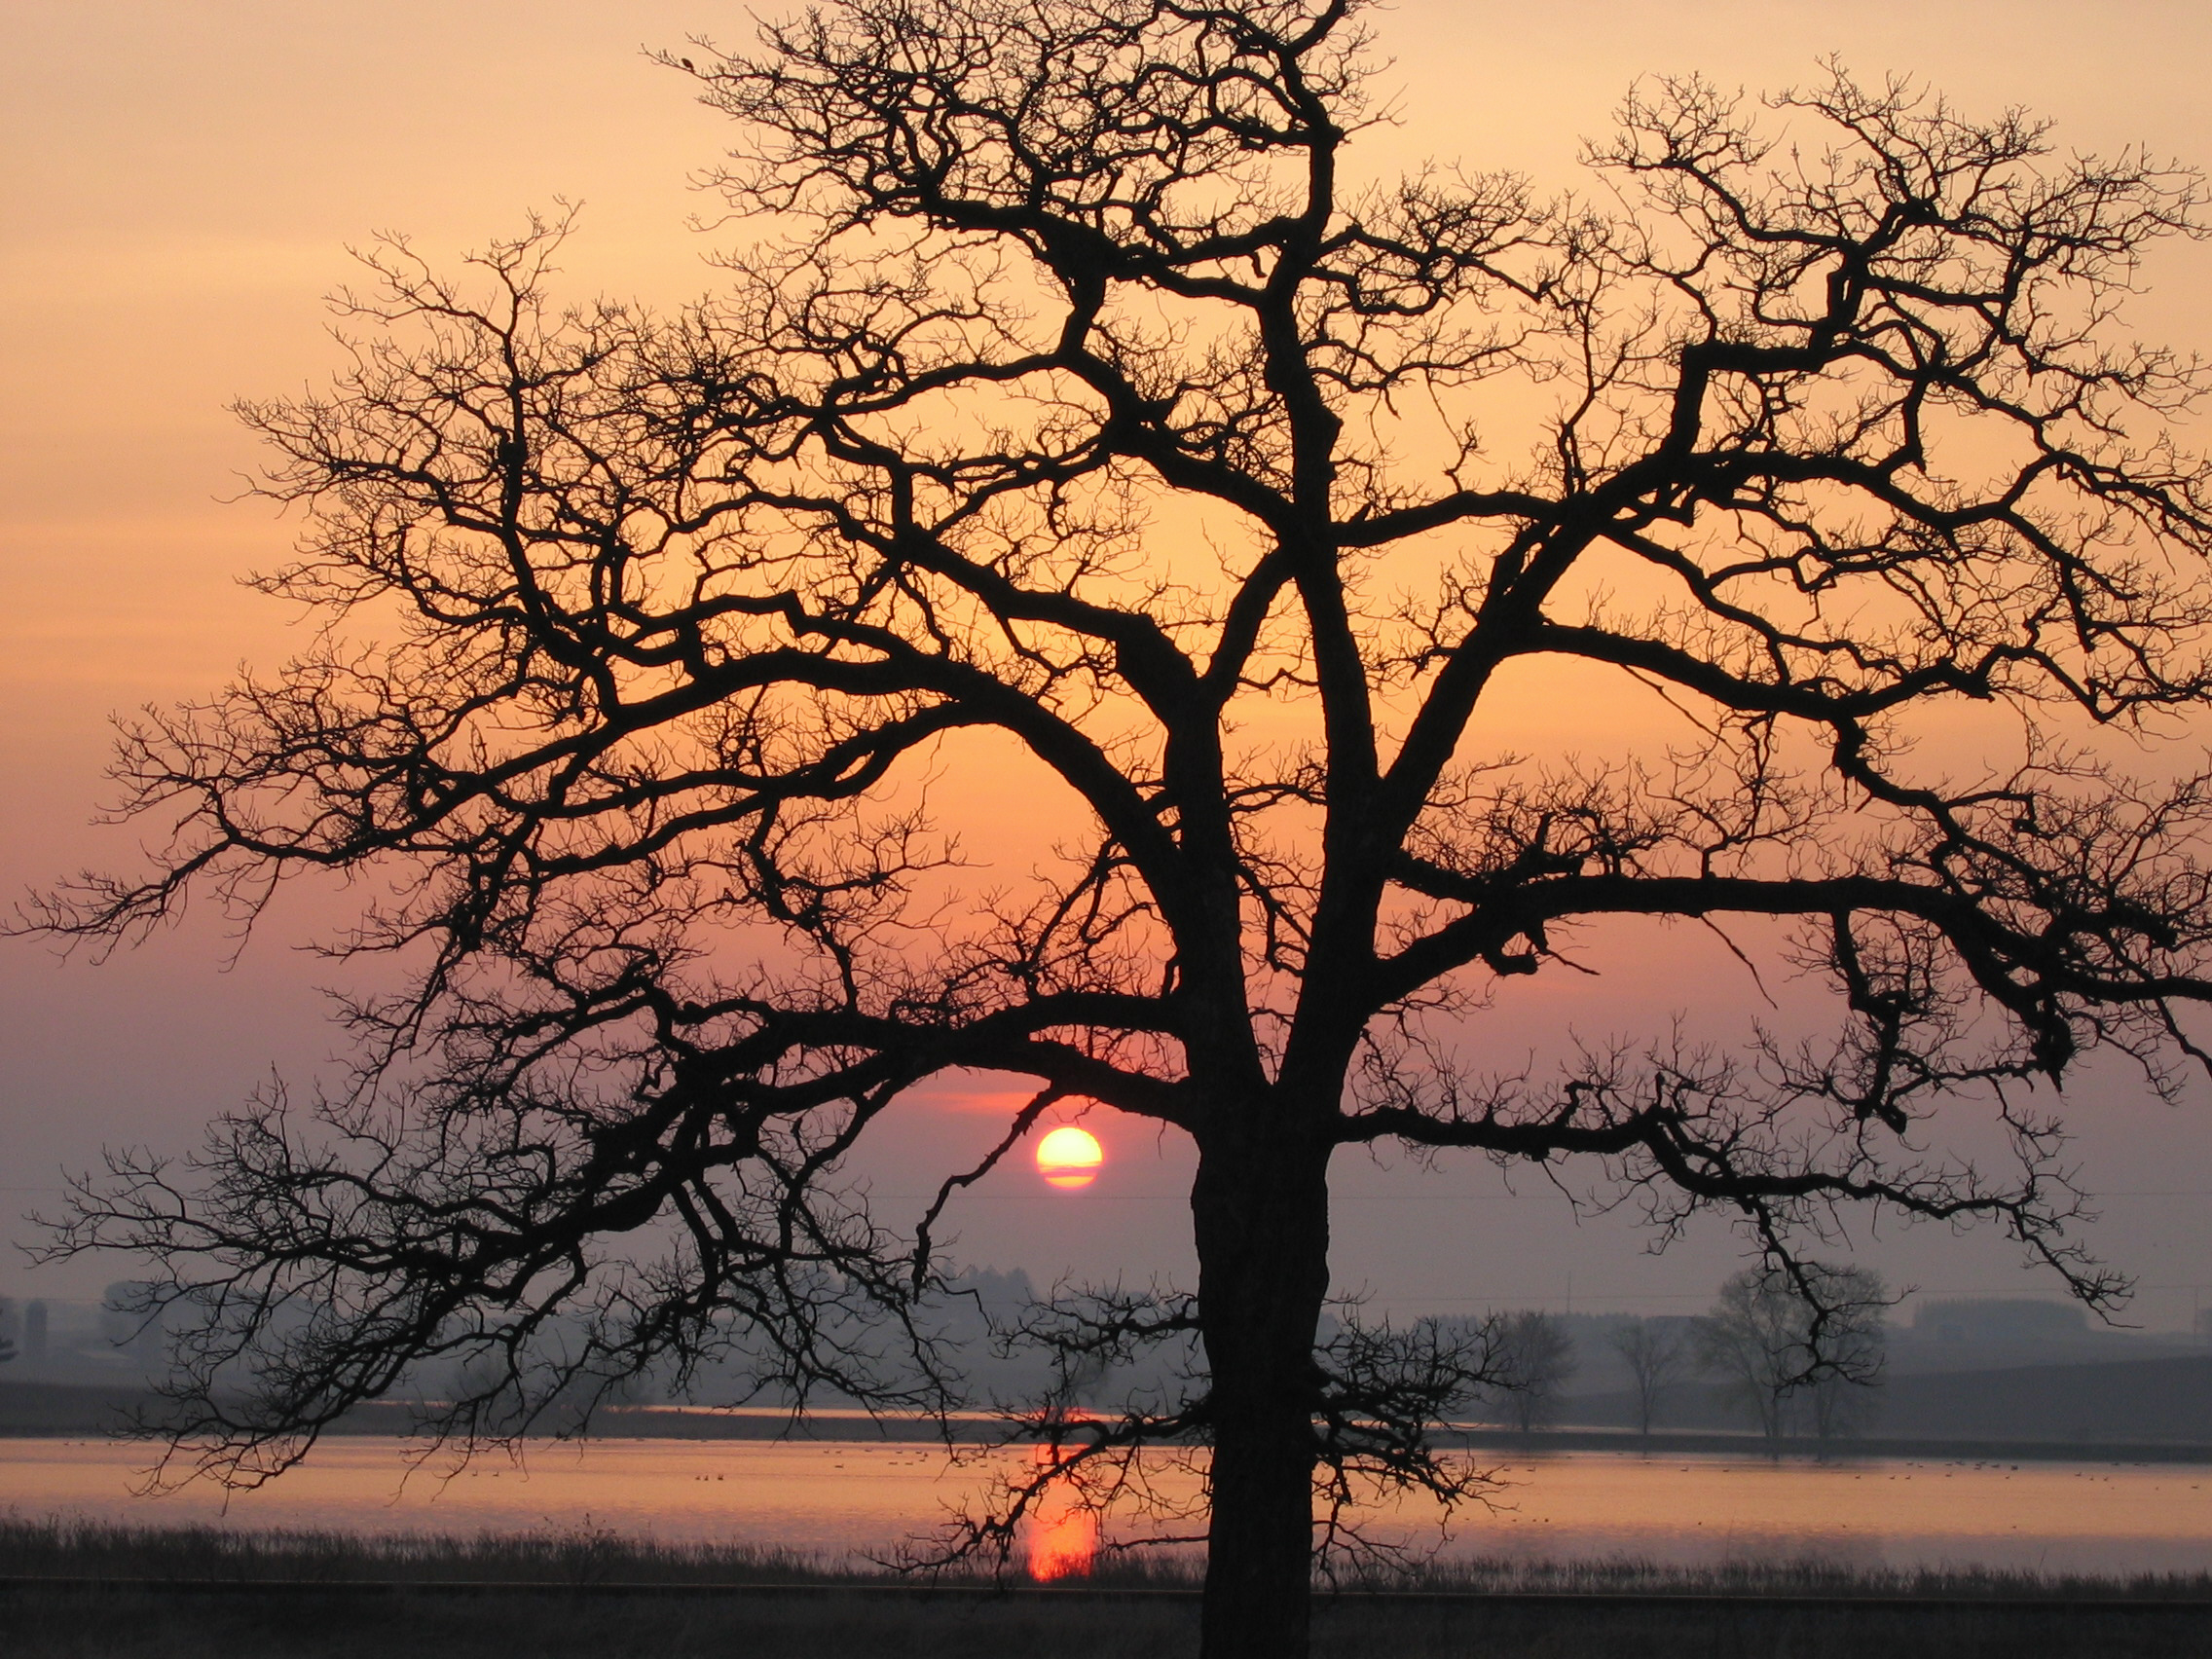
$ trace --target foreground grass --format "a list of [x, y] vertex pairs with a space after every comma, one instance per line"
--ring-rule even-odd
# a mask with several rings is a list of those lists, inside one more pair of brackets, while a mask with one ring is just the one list
[[584, 1520], [577, 1525], [524, 1533], [354, 1532], [330, 1530], [241, 1530], [209, 1526], [137, 1526], [75, 1520], [0, 1517], [0, 1577], [57, 1576], [88, 1578], [347, 1583], [368, 1581], [526, 1583], [579, 1586], [613, 1581], [647, 1584], [858, 1583], [881, 1578], [880, 1570], [793, 1552], [736, 1544], [670, 1543], [628, 1535]]
[[[358, 1532], [330, 1530], [247, 1530], [200, 1525], [146, 1526], [0, 1515], [0, 1578], [48, 1577], [214, 1582], [493, 1584], [562, 1586], [778, 1585], [880, 1587], [907, 1581], [992, 1588], [1000, 1581], [987, 1571], [906, 1581], [868, 1562], [734, 1543], [659, 1541], [582, 1521], [526, 1532]], [[1619, 1556], [1601, 1560], [1454, 1559], [1340, 1577], [1326, 1589], [1358, 1596], [1405, 1590], [1527, 1595], [1663, 1595], [2204, 1602], [2212, 1608], [2212, 1572], [2115, 1577], [1975, 1569], [1868, 1567], [1814, 1559], [1751, 1560], [1690, 1567]], [[1108, 1558], [1087, 1584], [1103, 1587], [1196, 1588], [1198, 1566], [1187, 1556]]]
[[[1195, 1651], [1197, 1607], [1189, 1597], [1003, 1597], [978, 1580], [968, 1595], [897, 1594], [880, 1573], [787, 1553], [730, 1546], [652, 1543], [589, 1527], [522, 1535], [355, 1535], [0, 1520], [0, 1649], [15, 1659], [1168, 1659]], [[1368, 1587], [1578, 1598], [1553, 1601], [1391, 1599], [1358, 1590], [1322, 1599], [1314, 1642], [1319, 1659], [2011, 1659], [2143, 1658], [2212, 1652], [2212, 1575], [2071, 1580], [2011, 1573], [1865, 1572], [1814, 1562], [1749, 1563], [1702, 1571], [1640, 1562], [1474, 1562], [1433, 1567]], [[1190, 1586], [1187, 1563], [1110, 1567], [1091, 1584], [1146, 1590]], [[707, 1599], [621, 1593], [617, 1586], [787, 1585], [793, 1593]], [[535, 1590], [474, 1594], [380, 1588], [391, 1584], [529, 1584]], [[192, 1587], [243, 1581], [293, 1585], [284, 1592]]]

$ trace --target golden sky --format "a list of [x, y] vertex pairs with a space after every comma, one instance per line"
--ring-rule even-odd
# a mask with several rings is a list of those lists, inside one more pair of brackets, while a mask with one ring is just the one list
[[[349, 275], [345, 245], [380, 229], [409, 232], [431, 253], [459, 251], [563, 196], [585, 203], [584, 227], [564, 260], [574, 292], [612, 291], [673, 303], [713, 282], [703, 256], [728, 240], [684, 225], [718, 205], [687, 183], [719, 155], [723, 124], [642, 54], [702, 33], [737, 45], [750, 31], [745, 8], [714, 0], [8, 0], [0, 9], [0, 883], [15, 892], [80, 861], [128, 861], [129, 835], [87, 835], [111, 710], [210, 690], [239, 661], [282, 655], [291, 618], [234, 585], [239, 572], [276, 562], [292, 532], [260, 503], [226, 503], [256, 458], [224, 403], [313, 387], [336, 362], [318, 297]], [[1360, 147], [1379, 172], [1430, 155], [1571, 183], [1573, 154], [1639, 74], [1693, 70], [1754, 89], [1812, 79], [1828, 52], [1869, 79], [1897, 69], [1927, 78], [1972, 114], [2020, 102], [2058, 121], [2061, 142], [2110, 151], [2132, 143], [2212, 165], [2212, 108], [2200, 90], [2212, 50], [2212, 9], [2195, 0], [1917, 0], [1861, 4], [1574, 0], [1541, 5], [1406, 0], [1373, 17], [1400, 122]], [[36, 944], [0, 943], [0, 1215], [25, 1208], [57, 1163], [84, 1164], [104, 1138], [180, 1141], [276, 1063], [312, 1066], [329, 1048], [296, 958], [272, 938], [222, 976], [216, 931], [197, 925], [110, 969], [55, 968]], [[1518, 1219], [1511, 1236], [1419, 1260], [1359, 1208], [1399, 1217], [1396, 1178], [1378, 1174], [1344, 1222], [1346, 1269], [1423, 1307], [1489, 1295], [1556, 1301], [1564, 1273], [1643, 1297], [1684, 1296], [1713, 1282], [1724, 1248], [1652, 1267], [1618, 1229], [1593, 1236]], [[2107, 1191], [2212, 1186], [2212, 1132], [2137, 1113], [2090, 1134]], [[2205, 1204], [2114, 1199], [2109, 1246], [2156, 1283], [2212, 1280], [2212, 1227], [2183, 1220]], [[1130, 1219], [1172, 1199], [1173, 1167], [1108, 1139], [1129, 1187], [1113, 1212], [1109, 1177], [1068, 1248], [1141, 1258], [1158, 1226]], [[2212, 350], [2212, 248], [2164, 253], [2136, 317], [2147, 335]], [[977, 1224], [971, 1249], [1050, 1272], [1024, 1200]], [[1925, 1282], [1967, 1287], [2009, 1272], [2001, 1251], [1932, 1256]], [[1435, 1193], [1495, 1193], [1493, 1177], [1475, 1169], [1435, 1178]], [[2157, 1323], [2188, 1304], [2182, 1291], [2145, 1308]]]

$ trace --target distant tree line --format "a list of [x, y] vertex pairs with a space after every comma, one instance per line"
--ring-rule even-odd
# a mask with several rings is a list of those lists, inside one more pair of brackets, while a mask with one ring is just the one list
[[[1884, 1314], [1894, 1301], [1879, 1274], [1862, 1268], [1809, 1263], [1790, 1271], [1751, 1267], [1725, 1280], [1706, 1315], [1690, 1319], [1615, 1316], [1603, 1321], [1603, 1340], [1625, 1372], [1637, 1428], [1647, 1435], [1659, 1421], [1675, 1390], [1694, 1381], [1715, 1382], [1767, 1439], [1805, 1434], [1827, 1441], [1863, 1432], [1875, 1411], [1886, 1356]], [[1570, 1321], [1545, 1310], [1526, 1309], [1492, 1314], [1479, 1323], [1490, 1354], [1487, 1405], [1493, 1417], [1528, 1434], [1556, 1422], [1567, 1384], [1582, 1367]]]

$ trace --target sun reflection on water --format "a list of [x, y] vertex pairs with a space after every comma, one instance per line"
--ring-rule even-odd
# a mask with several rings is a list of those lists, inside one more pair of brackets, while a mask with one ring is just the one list
[[1073, 1504], [1054, 1513], [1051, 1508], [1038, 1516], [1028, 1539], [1027, 1567], [1030, 1578], [1042, 1582], [1088, 1575], [1094, 1567], [1098, 1543], [1098, 1522], [1094, 1512]]
[[[1027, 1536], [1027, 1572], [1038, 1583], [1089, 1575], [1093, 1569], [1099, 1542], [1099, 1522], [1095, 1510], [1082, 1500], [1075, 1484], [1063, 1478], [1052, 1480], [1031, 1517]], [[1039, 1445], [1032, 1450], [1031, 1459], [1038, 1468], [1050, 1467], [1060, 1454], [1055, 1446]]]

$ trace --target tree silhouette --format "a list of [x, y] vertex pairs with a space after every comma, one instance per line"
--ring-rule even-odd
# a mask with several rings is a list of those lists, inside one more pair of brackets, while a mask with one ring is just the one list
[[1666, 1394], [1690, 1367], [1693, 1347], [1678, 1325], [1640, 1317], [1621, 1324], [1608, 1333], [1607, 1341], [1629, 1373], [1640, 1433], [1648, 1437]]
[[[1311, 1551], [1369, 1479], [1463, 1496], [1475, 1478], [1428, 1437], [1486, 1382], [1484, 1344], [1346, 1317], [1328, 1326], [1330, 1160], [1377, 1142], [1533, 1161], [1574, 1158], [1664, 1230], [1720, 1210], [1810, 1305], [1816, 1371], [1824, 1285], [1796, 1251], [1845, 1202], [2005, 1230], [2094, 1304], [2125, 1288], [2085, 1257], [2045, 1088], [2104, 1048], [2174, 1089], [2212, 915], [2197, 851], [2209, 788], [2147, 749], [2207, 701], [2206, 468], [2166, 433], [2204, 384], [2195, 363], [2129, 342], [2115, 320], [2148, 244], [2197, 226], [2194, 173], [2058, 153], [2023, 115], [1972, 122], [1910, 86], [1828, 79], [1759, 107], [1688, 80], [1636, 92], [1583, 199], [1542, 202], [1517, 177], [1439, 168], [1355, 185], [1345, 159], [1377, 115], [1351, 0], [847, 0], [730, 52], [672, 59], [740, 134], [720, 187], [759, 233], [715, 296], [677, 315], [548, 299], [551, 222], [442, 277], [397, 241], [372, 251], [351, 368], [328, 395], [244, 407], [280, 458], [266, 491], [312, 510], [299, 560], [261, 585], [322, 609], [333, 631], [296, 663], [128, 731], [124, 809], [174, 828], [150, 875], [82, 878], [31, 919], [71, 938], [132, 940], [203, 889], [251, 917], [295, 869], [350, 871], [387, 894], [334, 948], [402, 958], [410, 989], [347, 1009], [361, 1058], [352, 1087], [304, 1112], [274, 1096], [223, 1121], [196, 1161], [128, 1158], [82, 1193], [54, 1248], [148, 1250], [195, 1305], [174, 1428], [203, 1468], [259, 1481], [428, 1355], [496, 1359], [430, 1426], [462, 1437], [522, 1426], [552, 1393], [741, 1347], [761, 1382], [927, 1408], [957, 1384], [928, 1313], [940, 1214], [887, 1217], [840, 1175], [851, 1150], [924, 1079], [961, 1067], [1035, 1080], [991, 1163], [1058, 1102], [1085, 1098], [1192, 1139], [1197, 1286], [1059, 1299], [1026, 1324], [1067, 1353], [1111, 1359], [1161, 1339], [1203, 1346], [1186, 1392], [1052, 1427], [1066, 1472], [1123, 1470], [1148, 1440], [1206, 1447], [1208, 1656], [1302, 1651]], [[1714, 1051], [1664, 1034], [1517, 1078], [1485, 1070], [1483, 1006], [1496, 981], [1560, 971], [1568, 927], [1602, 950], [1615, 917], [1786, 922], [1778, 960], [1833, 993], [1833, 1036]], [[947, 737], [982, 731], [1017, 747], [1084, 829], [1058, 872], [966, 877], [919, 791]], [[1571, 661], [1674, 705], [1683, 736], [1616, 764], [1494, 753], [1481, 722], [1503, 673]], [[2018, 741], [1949, 768], [1914, 746], [1948, 710], [2002, 707]], [[2017, 1157], [1998, 1173], [1926, 1150], [1943, 1117], [1995, 1125]]]
[[[1766, 1439], [1777, 1439], [1790, 1431], [1792, 1418], [1809, 1412], [1816, 1436], [1825, 1442], [1854, 1431], [1870, 1413], [1887, 1358], [1883, 1315], [1895, 1300], [1878, 1274], [1864, 1268], [1797, 1263], [1795, 1276], [1773, 1265], [1755, 1265], [1728, 1277], [1708, 1314], [1696, 1321], [1696, 1352], [1705, 1370], [1718, 1375], [1738, 1403], [1749, 1408]], [[1807, 1281], [1815, 1288], [1810, 1299], [1803, 1291]]]
[[1562, 1390], [1579, 1368], [1574, 1342], [1564, 1322], [1541, 1310], [1525, 1309], [1495, 1317], [1486, 1370], [1496, 1396], [1494, 1403], [1520, 1433], [1527, 1435], [1553, 1423]]

